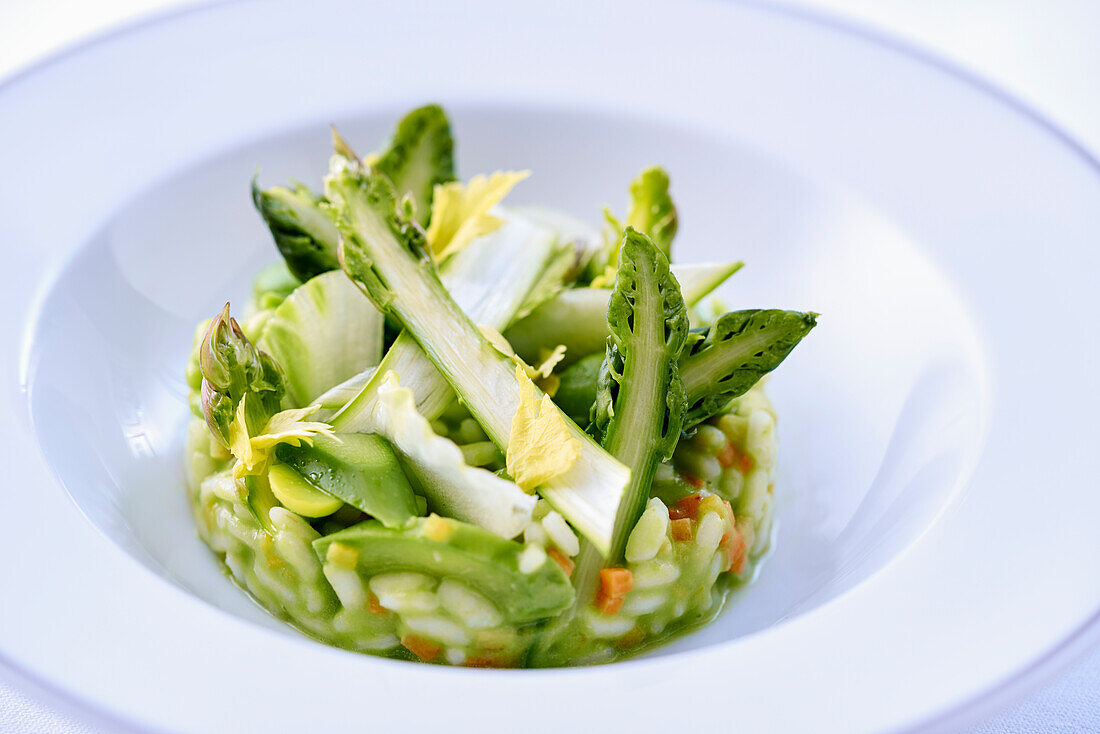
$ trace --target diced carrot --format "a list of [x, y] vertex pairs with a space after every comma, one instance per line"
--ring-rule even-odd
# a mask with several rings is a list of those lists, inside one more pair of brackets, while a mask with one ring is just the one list
[[503, 657], [485, 656], [477, 656], [473, 657], [468, 657], [462, 665], [473, 668], [504, 668], [513, 667], [513, 662]]
[[752, 457], [737, 446], [731, 442], [726, 445], [716, 456], [717, 459], [722, 467], [727, 468], [736, 467], [741, 474], [746, 474], [753, 468], [754, 464]]
[[425, 662], [429, 662], [436, 658], [442, 648], [435, 643], [413, 634], [407, 634], [401, 640], [401, 644], [418, 657]]
[[646, 632], [639, 627], [635, 626], [628, 632], [618, 639], [615, 643], [616, 647], [623, 649], [628, 649], [634, 647], [640, 643], [646, 638]]
[[702, 479], [693, 475], [687, 474], [682, 474], [682, 478], [691, 486], [696, 489], [702, 489], [705, 483]]
[[559, 565], [563, 569], [567, 576], [571, 576], [575, 566], [574, 561], [558, 549], [554, 547], [547, 548], [547, 555]]
[[669, 510], [670, 519], [675, 520], [683, 518], [696, 519], [699, 507], [703, 496], [697, 493], [682, 498], [674, 505]]
[[692, 536], [691, 523], [691, 519], [685, 517], [672, 520], [670, 524], [671, 533], [673, 540], [680, 541], [690, 541]]
[[727, 528], [722, 537], [721, 542], [723, 546], [730, 541], [732, 534], [736, 533], [735, 518], [729, 501], [723, 500], [719, 513], [723, 518], [727, 524]]
[[739, 458], [741, 453], [733, 443], [728, 442], [715, 457], [723, 468], [729, 468], [735, 465]]
[[597, 594], [595, 602], [597, 607], [603, 614], [612, 615], [618, 612], [621, 608], [624, 597], [634, 586], [632, 573], [628, 569], [622, 568], [605, 568], [600, 571], [600, 578], [601, 584]]
[[368, 610], [371, 614], [382, 615], [389, 614], [388, 610], [381, 605], [378, 599], [374, 594], [369, 594]]
[[613, 597], [606, 595], [602, 589], [597, 594], [595, 604], [601, 613], [607, 615], [614, 615], [621, 609], [623, 602], [623, 596]]
[[747, 475], [751, 471], [755, 463], [752, 457], [746, 453], [741, 453], [738, 464], [738, 469], [742, 475]]
[[724, 537], [721, 546], [724, 550], [729, 561], [728, 565], [726, 570], [738, 574], [742, 573], [745, 569], [747, 562], [746, 543], [741, 533], [734, 529], [730, 529]]
[[634, 585], [632, 573], [629, 569], [623, 568], [605, 568], [600, 571], [601, 588], [607, 595], [615, 597], [620, 597], [632, 590]]

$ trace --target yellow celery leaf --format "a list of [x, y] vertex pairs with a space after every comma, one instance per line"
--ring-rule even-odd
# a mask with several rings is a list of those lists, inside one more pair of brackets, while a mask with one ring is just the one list
[[438, 262], [465, 247], [476, 238], [494, 231], [502, 225], [503, 221], [489, 213], [490, 209], [501, 201], [514, 186], [529, 175], [529, 171], [511, 172], [498, 171], [488, 176], [477, 175], [464, 185], [459, 181], [436, 185], [433, 192], [431, 220], [426, 235], [433, 255]]
[[549, 396], [553, 398], [560, 387], [561, 379], [558, 375], [551, 374], [535, 381], [537, 386], [541, 389]]
[[565, 419], [553, 403], [549, 395], [541, 395], [521, 365], [516, 366], [516, 376], [520, 386], [520, 404], [511, 424], [506, 460], [506, 469], [517, 485], [528, 492], [569, 470], [581, 452], [581, 441], [572, 435]]
[[510, 343], [497, 329], [489, 325], [483, 324], [478, 324], [477, 327], [483, 336], [497, 351], [519, 364], [526, 367], [522, 360], [515, 352]]
[[[534, 368], [536, 373], [543, 378], [550, 377], [556, 365], [564, 358], [566, 350], [566, 345], [560, 344], [552, 350], [548, 350], [544, 347], [540, 347], [539, 356], [541, 361], [539, 366]], [[533, 378], [535, 375], [528, 375]]]
[[[246, 404], [249, 394], [245, 393], [239, 402], [234, 419], [228, 427], [230, 450], [231, 454], [238, 459], [238, 468], [250, 465], [254, 462], [251, 443], [247, 428], [246, 409]], [[240, 476], [244, 473], [243, 468], [239, 475], [236, 467], [234, 473]]]
[[[304, 443], [311, 443], [313, 437], [320, 435], [335, 438], [330, 425], [322, 422], [312, 422], [303, 420], [320, 410], [321, 405], [313, 405], [305, 408], [285, 410], [272, 416], [259, 434], [244, 441], [234, 431], [237, 420], [230, 426], [231, 445], [238, 462], [234, 470], [235, 476], [243, 476], [251, 474], [262, 474], [266, 469], [276, 446], [282, 443], [288, 443], [296, 447]], [[238, 409], [238, 420], [243, 418], [243, 413]]]
[[480, 324], [476, 326], [489, 343], [499, 352], [510, 359], [523, 369], [528, 378], [535, 380], [550, 378], [554, 368], [564, 357], [566, 350], [566, 345], [559, 345], [552, 350], [540, 348], [540, 364], [536, 367], [529, 365], [520, 357], [516, 353], [506, 338], [496, 329], [490, 325]]
[[589, 285], [594, 288], [614, 288], [617, 272], [617, 266], [609, 266], [605, 268], [604, 272], [594, 277]]

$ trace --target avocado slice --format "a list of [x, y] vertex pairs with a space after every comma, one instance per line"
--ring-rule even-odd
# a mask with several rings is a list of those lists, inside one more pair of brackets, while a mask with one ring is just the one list
[[560, 566], [548, 558], [529, 574], [520, 571], [520, 557], [526, 546], [473, 525], [434, 514], [426, 518], [417, 518], [403, 528], [389, 528], [372, 519], [313, 541], [313, 548], [323, 563], [334, 543], [354, 550], [356, 569], [365, 582], [376, 574], [406, 571], [419, 572], [439, 579], [450, 578], [460, 580], [492, 601], [510, 624], [524, 624], [550, 617], [571, 605], [575, 594], [568, 578]]
[[399, 527], [418, 514], [414, 492], [390, 444], [383, 438], [375, 434], [339, 433], [334, 437], [320, 436], [314, 438], [312, 445], [294, 446], [282, 443], [276, 450], [277, 458], [294, 470], [310, 485], [367, 513], [389, 527]]

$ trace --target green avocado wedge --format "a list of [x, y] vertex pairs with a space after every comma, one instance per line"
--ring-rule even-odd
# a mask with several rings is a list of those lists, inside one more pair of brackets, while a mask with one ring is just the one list
[[282, 443], [276, 450], [277, 458], [298, 473], [310, 485], [363, 511], [390, 527], [399, 527], [418, 514], [414, 492], [390, 444], [382, 437], [373, 434], [345, 433], [332, 438], [323, 436], [315, 437], [312, 445], [294, 446]]
[[364, 581], [377, 574], [400, 572], [417, 572], [439, 579], [457, 579], [491, 600], [510, 624], [525, 624], [547, 618], [568, 607], [574, 598], [574, 592], [567, 576], [558, 564], [545, 557], [537, 567], [527, 573], [521, 570], [521, 558], [526, 547], [518, 542], [503, 539], [491, 532], [457, 520], [432, 515], [413, 520], [405, 528], [388, 528], [376, 521], [370, 520], [313, 541], [314, 550], [323, 562], [328, 558], [330, 547], [336, 544], [353, 549], [357, 572]]

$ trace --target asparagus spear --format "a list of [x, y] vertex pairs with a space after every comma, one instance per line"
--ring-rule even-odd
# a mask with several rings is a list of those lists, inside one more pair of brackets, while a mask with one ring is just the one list
[[432, 212], [432, 200], [435, 185], [455, 180], [453, 152], [454, 146], [449, 120], [444, 110], [439, 105], [431, 104], [410, 111], [399, 121], [387, 146], [372, 163], [373, 168], [387, 176], [394, 187], [399, 199], [406, 195], [411, 196], [415, 206], [416, 220], [421, 226], [427, 226]]
[[686, 347], [680, 363], [680, 372], [686, 394], [688, 408], [684, 421], [684, 429], [688, 430], [720, 411], [733, 399], [745, 393], [763, 376], [776, 368], [815, 325], [817, 314], [792, 311], [755, 309], [725, 313], [708, 329], [693, 331], [693, 342]]
[[670, 457], [679, 438], [685, 407], [685, 394], [677, 363], [688, 333], [687, 309], [675, 277], [671, 275], [667, 259], [649, 238], [629, 227], [625, 230], [616, 282], [607, 317], [610, 332], [604, 361], [601, 367], [592, 423], [606, 450], [630, 468], [632, 473], [616, 517], [611, 560], [616, 561], [622, 552], [627, 537], [647, 501], [652, 477], [658, 463]]
[[324, 199], [311, 191], [302, 183], [294, 183], [291, 188], [280, 186], [262, 190], [254, 177], [251, 186], [253, 203], [271, 232], [273, 238], [291, 273], [301, 281], [306, 281], [318, 274], [339, 268], [336, 252], [339, 240], [339, 232], [321, 207]]
[[669, 176], [662, 167], [651, 167], [642, 171], [632, 182], [630, 188], [632, 207], [625, 223], [626, 227], [648, 234], [655, 246], [665, 255], [666, 259], [671, 260], [671, 245], [678, 228], [678, 218], [676, 209], [669, 193]]
[[[678, 361], [688, 334], [687, 309], [674, 276], [670, 272], [667, 260], [648, 237], [628, 227], [624, 232], [615, 289], [606, 315], [610, 333], [600, 374], [592, 427], [602, 436], [605, 449], [631, 469], [631, 476], [616, 516], [611, 552], [606, 560], [613, 564], [620, 560], [629, 535], [648, 500], [652, 478], [659, 462], [670, 457], [679, 438], [685, 407], [684, 387], [679, 374]], [[577, 593], [574, 611], [589, 604], [595, 595], [598, 573], [607, 564], [589, 543], [583, 543], [572, 579]], [[537, 665], [573, 623], [574, 612], [564, 615], [542, 633], [535, 655]]]
[[[431, 204], [434, 185], [454, 180], [453, 145], [449, 121], [444, 111], [438, 105], [429, 105], [412, 110], [399, 121], [387, 146], [379, 153], [370, 157], [375, 168], [389, 178], [396, 188], [399, 199], [409, 195], [421, 225], [426, 225], [431, 215]], [[277, 246], [294, 276], [303, 282], [325, 271], [340, 269], [336, 253], [340, 234], [323, 208], [324, 199], [299, 182], [289, 187], [278, 186], [261, 190], [255, 177], [252, 182], [252, 201], [270, 230]], [[351, 151], [343, 144], [345, 152]]]
[[678, 226], [677, 213], [669, 192], [669, 176], [661, 167], [651, 167], [644, 170], [631, 182], [630, 189], [631, 205], [625, 221], [621, 223], [605, 208], [605, 216], [610, 227], [610, 232], [601, 251], [589, 262], [589, 272], [593, 285], [606, 285], [613, 281], [620, 256], [620, 249], [625, 228], [629, 227], [647, 235], [666, 257], [671, 260], [670, 247]]
[[[707, 344], [709, 328], [692, 330], [680, 360], [680, 374], [688, 388], [688, 406], [694, 406], [694, 412], [685, 422], [684, 429], [688, 430], [725, 408], [730, 401], [746, 392], [765, 374], [775, 368], [815, 323], [816, 315], [785, 311], [729, 312], [720, 317], [713, 328], [728, 332], [735, 322], [746, 319], [745, 314], [756, 314], [754, 327], [742, 324], [739, 335], [728, 335], [726, 343], [715, 337]], [[591, 407], [595, 403], [598, 386], [598, 367], [603, 355], [592, 354], [569, 367], [561, 375], [561, 385], [554, 399], [579, 425], [587, 425]], [[763, 349], [759, 357], [755, 352]]]
[[[562, 344], [566, 346], [566, 359], [562, 366], [567, 366], [586, 355], [602, 351], [608, 335], [606, 315], [612, 291], [610, 287], [582, 287], [562, 291], [510, 327], [504, 334], [520, 356], [529, 361], [536, 359], [540, 349]], [[671, 266], [672, 272], [680, 284], [682, 295], [688, 307], [694, 306], [743, 266], [742, 262], [718, 262]]]
[[[479, 324], [501, 329], [508, 324], [531, 290], [544, 283], [547, 266], [557, 260], [563, 247], [545, 230], [516, 217], [511, 217], [502, 229], [475, 241], [439, 265], [439, 278], [454, 300], [470, 318]], [[377, 370], [365, 380], [354, 398], [343, 407], [332, 421], [338, 431], [368, 430], [372, 423], [370, 414], [378, 399], [379, 390], [390, 371], [398, 373], [402, 385], [412, 390], [416, 398], [416, 408], [428, 421], [436, 418], [454, 398], [454, 392], [411, 334], [402, 333], [390, 347]]]
[[213, 436], [227, 449], [231, 444], [230, 427], [237, 415], [240, 404], [244, 401], [245, 428], [250, 436], [259, 433], [271, 416], [278, 412], [285, 391], [283, 374], [278, 364], [266, 353], [255, 348], [245, 336], [236, 320], [230, 316], [229, 307], [227, 302], [222, 311], [212, 320], [205, 333], [199, 351], [199, 362], [202, 378], [200, 391], [203, 416]]
[[[366, 171], [357, 161], [335, 155], [333, 168], [326, 180], [326, 193], [337, 209], [342, 237], [340, 256], [345, 271], [378, 307], [399, 320], [466, 404], [493, 442], [507, 451], [512, 422], [521, 404], [521, 383], [515, 372], [515, 364], [491, 345], [439, 281], [420, 230], [397, 215], [392, 185], [383, 176]], [[629, 472], [551, 404], [547, 409], [555, 412], [566, 425], [571, 439], [579, 444], [579, 455], [569, 468], [540, 487], [539, 492], [603, 553], [610, 552], [615, 515]]]

